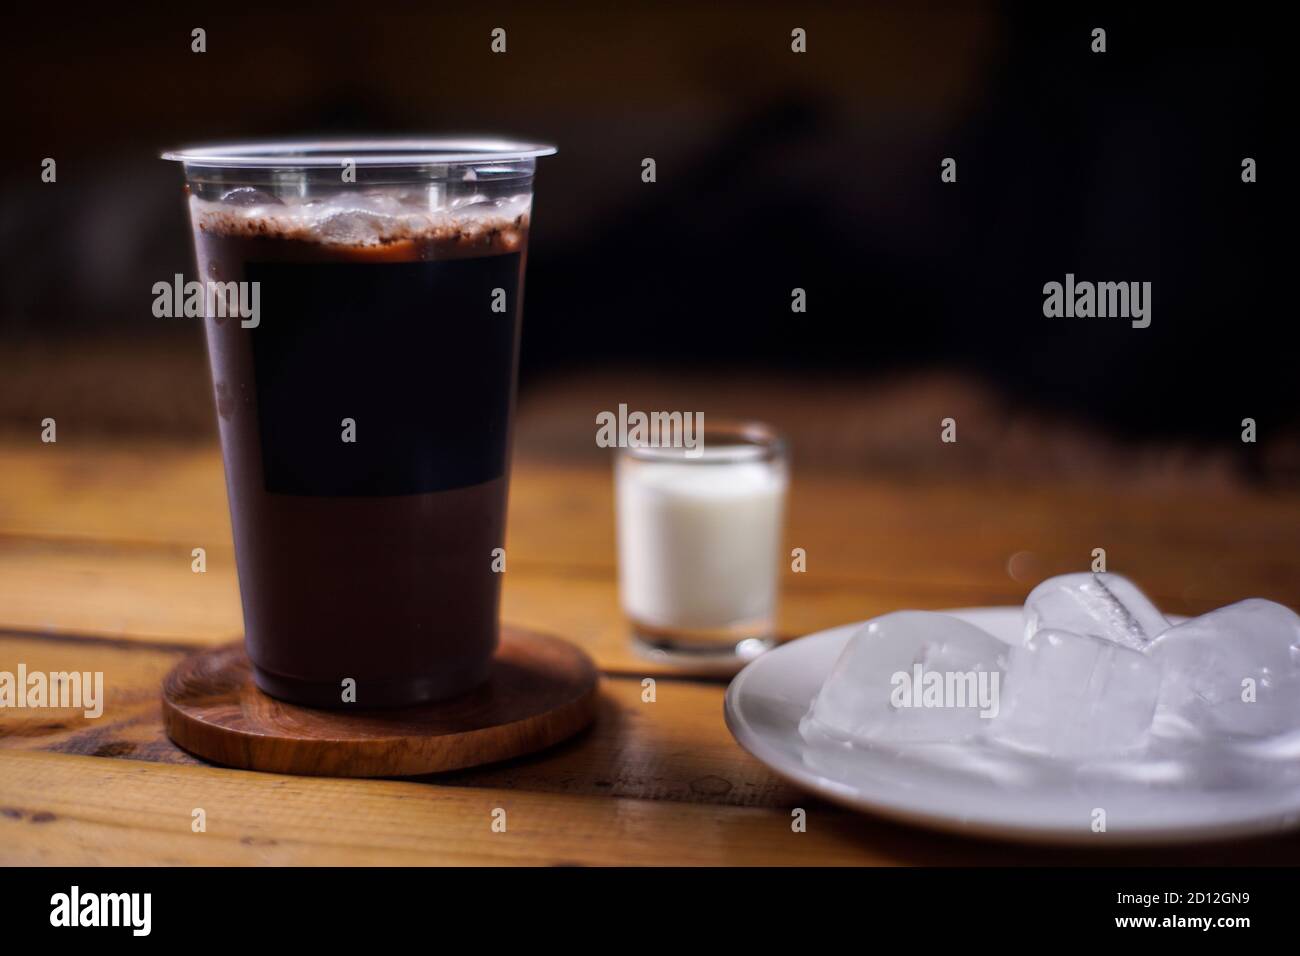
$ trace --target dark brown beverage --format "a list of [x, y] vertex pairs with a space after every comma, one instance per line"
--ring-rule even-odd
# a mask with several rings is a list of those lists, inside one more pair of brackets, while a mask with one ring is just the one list
[[204, 281], [258, 283], [259, 309], [255, 326], [236, 317], [205, 320], [225, 464], [248, 648], [259, 686], [276, 697], [321, 707], [347, 705], [346, 680], [353, 680], [356, 707], [405, 705], [457, 695], [484, 681], [496, 644], [508, 466], [528, 214], [509, 210], [426, 222], [344, 210], [328, 215], [269, 207], [266, 216], [196, 201], [193, 212], [199, 273]]

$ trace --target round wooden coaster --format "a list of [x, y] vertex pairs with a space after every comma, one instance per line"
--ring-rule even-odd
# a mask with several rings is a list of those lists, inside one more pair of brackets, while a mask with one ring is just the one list
[[398, 710], [328, 711], [293, 705], [268, 696], [255, 685], [242, 642], [205, 651], [182, 660], [166, 677], [163, 687], [163, 713], [166, 732], [182, 748], [213, 763], [236, 768], [304, 775], [359, 777], [414, 775], [475, 766], [534, 752], [568, 738], [594, 719], [598, 676], [592, 661], [582, 650], [564, 640], [505, 625], [489, 680], [474, 692], [449, 701]]

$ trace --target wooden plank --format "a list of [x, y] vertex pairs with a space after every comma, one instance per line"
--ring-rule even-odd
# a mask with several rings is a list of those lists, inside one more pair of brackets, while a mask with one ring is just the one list
[[604, 681], [596, 724], [585, 734], [534, 759], [522, 759], [498, 765], [437, 776], [437, 783], [519, 790], [753, 807], [789, 807], [810, 799], [771, 772], [734, 742], [723, 719], [724, 685], [674, 680], [656, 680], [653, 703], [645, 699], [641, 681], [616, 677]]
[[[0, 752], [0, 862], [7, 865], [188, 864], [215, 865], [628, 864], [837, 864], [889, 862], [889, 854], [842, 836], [860, 826], [837, 812], [825, 811], [825, 824], [808, 833], [792, 833], [788, 811], [438, 786], [406, 781], [367, 781], [296, 777], [38, 753]], [[193, 809], [205, 810], [207, 832], [191, 832]], [[506, 832], [493, 832], [494, 811], [505, 810]]]
[[[707, 673], [706, 669], [648, 659], [632, 643], [631, 631], [620, 610], [617, 585], [611, 575], [537, 567], [525, 568], [510, 566], [505, 583], [502, 608], [503, 618], [519, 625], [560, 634], [583, 645], [606, 673], [640, 676], [669, 674], [696, 675]], [[778, 624], [781, 636], [790, 638], [902, 608], [938, 608], [961, 604], [1013, 603], [1018, 599], [1010, 587], [1000, 591], [967, 588], [955, 594], [951, 590], [903, 585], [824, 583], [811, 577], [790, 574], [784, 584]]]
[[[1290, 491], [1265, 494], [1227, 487], [1155, 489], [1116, 482], [1099, 488], [1082, 483], [996, 484], [974, 481], [824, 477], [799, 472], [795, 465], [786, 544], [806, 548], [809, 580], [946, 589], [940, 606], [967, 603], [977, 594], [1009, 592], [1019, 598], [1042, 576], [1087, 567], [1094, 547], [1106, 548], [1110, 568], [1131, 574], [1174, 614], [1257, 595], [1300, 605], [1300, 494]], [[230, 538], [219, 452], [214, 446], [65, 447], [10, 444], [0, 447], [9, 493], [0, 500], [0, 549], [18, 538], [78, 537], [169, 546], [182, 555], [201, 545], [215, 561], [229, 560]], [[513, 479], [507, 551], [513, 570], [535, 566], [584, 573], [614, 569], [613, 495], [609, 467], [556, 465], [520, 458]]]
[[[436, 777], [441, 783], [641, 798], [770, 806], [788, 803], [798, 791], [782, 783], [734, 743], [722, 722], [723, 685], [668, 681], [657, 684], [654, 703], [644, 701], [640, 680], [609, 680], [603, 685], [598, 719], [592, 731], [536, 757]], [[31, 670], [104, 670], [108, 695], [102, 718], [88, 719], [79, 711], [0, 710], [0, 748], [125, 757], [160, 762], [192, 764], [198, 762], [171, 744], [163, 732], [157, 701], [161, 678], [182, 654], [175, 650], [74, 640], [55, 641], [9, 635], [0, 637], [0, 669], [14, 670], [20, 660]]]
[[[1165, 864], [1293, 864], [1300, 860], [1300, 840], [1293, 836], [1186, 847], [1117, 850], [1020, 846], [946, 836], [822, 805], [805, 804], [807, 832], [792, 832], [790, 810], [434, 786], [421, 782], [306, 778], [52, 754], [0, 751], [0, 865], [566, 865], [960, 865]], [[206, 833], [191, 832], [194, 808], [206, 811]], [[506, 833], [492, 832], [493, 812], [505, 810]]]
[[[646, 802], [676, 806], [689, 816], [692, 807], [761, 809], [776, 815], [747, 837], [764, 842], [746, 862], [796, 862], [761, 855], [782, 848], [790, 808], [807, 809], [811, 825], [848, 843], [840, 853], [866, 852], [857, 862], [977, 863], [986, 861], [1059, 863], [1058, 852], [1083, 862], [1207, 863], [1300, 863], [1300, 834], [1204, 847], [1125, 852], [1120, 856], [1028, 849], [952, 838], [841, 811], [781, 781], [733, 742], [721, 717], [723, 686], [689, 681], [658, 680], [655, 703], [643, 701], [640, 681], [614, 678], [604, 681], [599, 717], [591, 731], [544, 753], [498, 765], [411, 780], [429, 789], [410, 791], [409, 799], [441, 800], [454, 791], [471, 790], [474, 798], [451, 798], [455, 814], [468, 813], [489, 797], [506, 807], [544, 797], [581, 799], [581, 814], [596, 813], [597, 829], [612, 811], [592, 811], [588, 802], [626, 806], [643, 840], [691, 839], [677, 829], [657, 830], [666, 816], [644, 809]], [[182, 766], [201, 765], [165, 739], [158, 712], [157, 687], [163, 673], [183, 652], [137, 644], [45, 639], [9, 636], [0, 637], [0, 669], [11, 669], [18, 660], [42, 670], [104, 669], [108, 694], [103, 718], [88, 721], [80, 712], [0, 710], [0, 779], [8, 774], [7, 756], [40, 752], [122, 758], [111, 762]], [[14, 809], [29, 821], [34, 814], [61, 812], [42, 803], [43, 790], [0, 782], [0, 821]], [[63, 782], [66, 800], [75, 802], [78, 778], [84, 794], [101, 789], [103, 760], [83, 764]], [[222, 843], [213, 858], [176, 856], [183, 862], [258, 862]], [[264, 862], [338, 862], [317, 846], [301, 855], [297, 849]], [[163, 862], [144, 853], [174, 853], [170, 842], [154, 848], [151, 833], [143, 833], [139, 854], [122, 862]], [[338, 780], [334, 790], [320, 791], [303, 781], [301, 793], [323, 793], [333, 802], [345, 798], [349, 782]], [[652, 859], [644, 862], [726, 862], [733, 858], [697, 860], [693, 848], [684, 848], [680, 859]], [[577, 854], [564, 842], [552, 849], [556, 856], [582, 862], [606, 862]], [[86, 858], [22, 856], [14, 862], [89, 862]], [[383, 856], [384, 843], [374, 856], [359, 856], [371, 862], [414, 862], [403, 856]], [[213, 774], [276, 780], [293, 779], [206, 768]], [[183, 776], [167, 786], [188, 796], [196, 788]], [[268, 786], [255, 781], [247, 785], [252, 801]], [[0, 860], [5, 859], [5, 832], [0, 831]], [[260, 831], [242, 835], [261, 840]], [[839, 858], [830, 851], [825, 863]]]
[[177, 763], [197, 763], [172, 744], [162, 731], [160, 700], [162, 678], [186, 653], [181, 649], [153, 646], [134, 641], [86, 640], [0, 634], [0, 670], [14, 673], [21, 662], [31, 672], [91, 671], [104, 673], [104, 699], [102, 716], [88, 719], [82, 709], [0, 709], [0, 750], [38, 750]]
[[[189, 552], [178, 546], [58, 539], [0, 538], [0, 628], [202, 646], [230, 641], [243, 633], [233, 555], [228, 551], [209, 551], [206, 574], [194, 574]], [[502, 612], [505, 621], [568, 638], [584, 646], [604, 672], [634, 675], [687, 674], [698, 671], [651, 660], [636, 651], [620, 609], [614, 571], [602, 567], [532, 563], [515, 558], [510, 561], [504, 581]], [[779, 621], [780, 634], [791, 637], [903, 608], [935, 609], [984, 604], [1019, 604], [1029, 587], [1006, 576], [997, 583], [847, 580], [812, 569], [808, 574], [785, 574]], [[1261, 595], [1300, 607], [1295, 591], [1300, 575], [1282, 582], [1278, 573], [1288, 567], [1287, 559], [1277, 556], [1260, 577], [1235, 576], [1235, 593], [1209, 597], [1189, 592], [1158, 600], [1169, 613], [1199, 613], [1239, 597]], [[1037, 559], [1025, 557], [1017, 565], [1022, 569]], [[1050, 571], [1040, 561], [1038, 577]]]
[[189, 549], [179, 545], [87, 541], [83, 539], [10, 537], [0, 540], [0, 628], [206, 646], [242, 636], [242, 615], [232, 552], [227, 549], [208, 551], [206, 573], [194, 573]]
[[[602, 685], [595, 726], [575, 739], [531, 757], [427, 778], [442, 784], [613, 797], [768, 807], [790, 805], [801, 792], [780, 780], [735, 743], [725, 725], [722, 712], [723, 684], [658, 680], [650, 702], [639, 679], [607, 679]], [[103, 671], [107, 695], [102, 716], [91, 720], [78, 710], [0, 709], [0, 750], [39, 750], [69, 754], [109, 756], [175, 764], [201, 763], [172, 744], [163, 731], [159, 702], [162, 677], [183, 655], [183, 651], [146, 645], [0, 634], [0, 670], [15, 671], [19, 661], [32, 671]]]
[[[0, 629], [87, 636], [202, 647], [237, 639], [242, 633], [242, 618], [232, 553], [210, 551], [205, 574], [192, 572], [190, 553], [177, 546], [53, 539], [8, 538], [0, 541]], [[504, 578], [502, 620], [567, 638], [583, 646], [604, 672], [642, 676], [707, 672], [648, 659], [636, 650], [620, 608], [612, 569], [550, 566], [512, 561]], [[852, 585], [808, 575], [789, 574], [778, 624], [783, 635], [794, 636], [904, 607], [932, 608], [963, 604], [1013, 603], [1021, 598], [1014, 583], [1000, 590], [868, 584]]]
[[22, 444], [10, 439], [0, 446], [0, 462], [5, 478], [6, 494], [0, 497], [0, 533], [34, 537], [71, 537], [179, 545], [187, 552], [192, 548], [229, 549], [231, 540], [222, 465], [218, 448], [212, 443], [189, 444], [133, 440], [120, 442], [81, 442], [61, 427], [59, 443], [42, 445], [37, 439]]

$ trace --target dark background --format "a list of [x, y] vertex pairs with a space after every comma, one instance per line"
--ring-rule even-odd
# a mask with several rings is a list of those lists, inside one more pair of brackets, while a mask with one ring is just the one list
[[[1293, 316], [1282, 291], [1291, 271], [1279, 183], [1288, 175], [1276, 132], [1294, 110], [1281, 107], [1283, 62], [1264, 41], [1281, 26], [1247, 5], [1208, 13], [1188, 7], [965, 3], [936, 6], [766, 3], [632, 6], [593, 4], [364, 5], [326, 2], [300, 8], [25, 9], [10, 23], [4, 56], [8, 138], [0, 189], [0, 426], [25, 429], [46, 415], [74, 416], [80, 430], [213, 436], [200, 325], [151, 316], [152, 283], [192, 269], [179, 169], [156, 158], [159, 149], [189, 142], [320, 133], [496, 133], [558, 143], [560, 155], [540, 161], [529, 268], [522, 367], [524, 400], [588, 374], [632, 380], [780, 382], [783, 389], [841, 389], [861, 433], [888, 419], [890, 403], [931, 406], [979, 406], [1020, 414], [1130, 449], [1160, 446], [1219, 456], [1248, 480], [1300, 480]], [[1045, 319], [1041, 286], [1070, 272], [1081, 280], [1153, 282], [1153, 325], [1140, 331], [1121, 319]], [[1241, 444], [1241, 418], [1258, 420], [1260, 444]], [[958, 183], [940, 183], [942, 157], [958, 159]], [[507, 28], [508, 54], [491, 54], [489, 32]], [[807, 289], [808, 313], [790, 313], [790, 289]], [[1258, 159], [1260, 182], [1240, 182], [1244, 156]], [[790, 52], [790, 30], [807, 29], [809, 53]], [[40, 183], [40, 161], [58, 159], [58, 183]], [[1092, 27], [1107, 28], [1108, 52], [1090, 53]], [[641, 158], [657, 159], [658, 183], [641, 183]], [[189, 52], [193, 27], [207, 29], [207, 53]]]

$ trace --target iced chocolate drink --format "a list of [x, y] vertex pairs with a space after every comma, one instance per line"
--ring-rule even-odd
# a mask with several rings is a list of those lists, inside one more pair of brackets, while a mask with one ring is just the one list
[[199, 278], [244, 291], [257, 310], [208, 308], [205, 322], [225, 465], [249, 655], [260, 687], [276, 697], [317, 706], [395, 706], [445, 698], [470, 690], [485, 678], [496, 644], [509, 457], [533, 158], [359, 166], [358, 183], [340, 184], [338, 167], [300, 171], [219, 171], [217, 184], [197, 182], [206, 169], [186, 162]]

